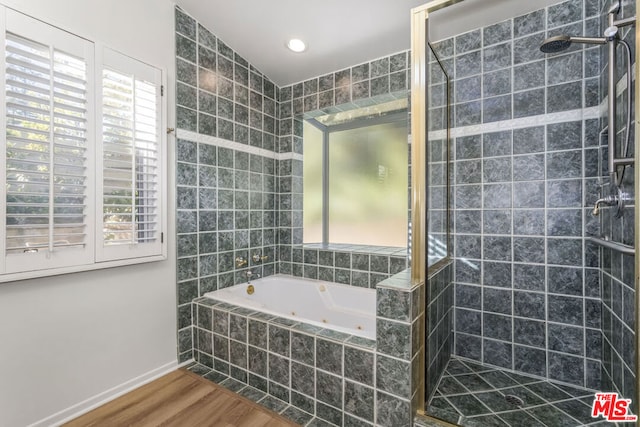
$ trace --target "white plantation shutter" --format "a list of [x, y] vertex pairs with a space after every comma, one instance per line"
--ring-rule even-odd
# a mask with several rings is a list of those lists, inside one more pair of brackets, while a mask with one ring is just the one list
[[106, 48], [97, 49], [94, 43], [0, 5], [0, 79], [4, 84], [3, 95], [0, 99], [0, 223], [4, 230], [0, 235], [0, 282], [166, 259], [166, 248], [164, 244], [166, 171], [164, 136], [161, 130], [165, 119], [162, 98], [162, 72], [158, 69]]
[[88, 175], [88, 163], [92, 159], [93, 131], [90, 127], [90, 93], [93, 45], [87, 41], [7, 9], [4, 36], [5, 125], [3, 154], [6, 208], [3, 214], [6, 233], [4, 243], [6, 273], [71, 266], [93, 262], [93, 242], [91, 217], [93, 210], [93, 201], [88, 193], [92, 181]]
[[101, 203], [98, 208], [102, 215], [102, 228], [98, 236], [99, 243], [97, 249], [98, 260], [110, 260], [134, 257], [141, 257], [162, 254], [161, 227], [162, 222], [160, 201], [162, 152], [161, 147], [161, 72], [155, 68], [113, 51], [104, 49], [100, 89], [101, 128], [100, 135], [99, 176], [97, 182]]

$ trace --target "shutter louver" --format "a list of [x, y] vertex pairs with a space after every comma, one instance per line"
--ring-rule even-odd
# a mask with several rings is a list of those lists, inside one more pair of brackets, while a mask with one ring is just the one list
[[133, 75], [125, 74], [105, 67], [102, 78], [102, 90], [103, 210], [103, 241], [105, 246], [128, 244], [157, 243], [159, 239], [159, 143], [158, 85], [140, 79]]
[[5, 40], [6, 138], [6, 254], [60, 250], [65, 247], [84, 247], [87, 243], [86, 203], [87, 123], [87, 72], [85, 60], [50, 47], [7, 32]]

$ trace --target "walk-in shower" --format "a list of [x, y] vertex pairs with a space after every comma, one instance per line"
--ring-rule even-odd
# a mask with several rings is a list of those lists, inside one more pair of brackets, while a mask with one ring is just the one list
[[601, 204], [616, 206], [616, 216], [621, 218], [626, 203], [630, 201], [631, 195], [622, 188], [626, 168], [633, 164], [634, 160], [629, 155], [631, 132], [632, 91], [627, 89], [625, 131], [621, 153], [621, 157], [617, 157], [619, 151], [616, 142], [616, 129], [617, 107], [616, 103], [617, 89], [617, 46], [622, 46], [625, 52], [626, 78], [626, 88], [631, 88], [632, 80], [632, 53], [630, 45], [619, 37], [620, 28], [635, 24], [636, 16], [618, 19], [618, 15], [621, 11], [621, 1], [617, 0], [611, 6], [607, 14], [607, 27], [604, 31], [603, 37], [585, 37], [571, 36], [564, 34], [547, 38], [540, 46], [541, 53], [550, 54], [558, 53], [570, 48], [572, 44], [608, 45], [608, 88], [607, 109], [608, 125], [601, 132], [607, 134], [608, 146], [608, 172], [610, 179], [609, 189], [610, 193], [596, 201], [592, 214], [598, 216]]
[[[611, 0], [539, 0], [535, 4], [505, 0], [437, 0], [414, 10], [412, 106], [413, 145], [425, 145], [413, 153], [412, 164], [419, 170], [420, 154], [425, 168], [427, 239], [431, 239], [430, 216], [440, 193], [450, 194], [451, 263], [444, 269], [427, 270], [426, 287], [424, 390], [424, 414], [462, 426], [595, 425], [603, 419], [590, 416], [595, 392], [613, 392], [633, 402], [628, 413], [638, 413], [637, 360], [637, 254], [638, 233], [636, 149], [634, 94], [636, 90], [636, 2]], [[432, 180], [445, 158], [451, 170], [444, 193], [439, 187], [444, 181]], [[419, 264], [411, 260], [414, 277]], [[439, 148], [446, 147], [448, 158]]]

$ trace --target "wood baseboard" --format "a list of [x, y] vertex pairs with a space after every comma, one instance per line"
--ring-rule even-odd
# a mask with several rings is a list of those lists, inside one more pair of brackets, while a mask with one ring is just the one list
[[179, 365], [177, 361], [166, 364], [130, 380], [69, 407], [49, 416], [30, 425], [29, 427], [44, 427], [59, 426], [117, 398], [180, 368], [180, 367], [191, 363], [191, 360]]

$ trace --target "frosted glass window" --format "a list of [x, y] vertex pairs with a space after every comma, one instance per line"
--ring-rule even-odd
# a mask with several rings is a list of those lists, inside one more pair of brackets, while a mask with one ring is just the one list
[[332, 133], [329, 140], [329, 243], [352, 243], [382, 246], [405, 246], [407, 241], [407, 178], [407, 135], [406, 122], [401, 122], [365, 127]]
[[[408, 197], [408, 162], [407, 119], [405, 111], [391, 121], [383, 117], [375, 119], [357, 119], [350, 123], [324, 127], [324, 132], [305, 122], [304, 135], [304, 243], [330, 243], [404, 247], [407, 243]], [[328, 178], [325, 183], [326, 193], [323, 198], [323, 172]], [[323, 242], [323, 206], [325, 217], [325, 241]], [[323, 153], [323, 143], [327, 143], [327, 152]]]

